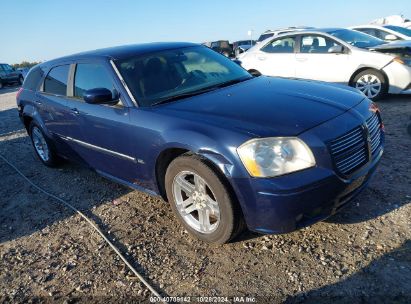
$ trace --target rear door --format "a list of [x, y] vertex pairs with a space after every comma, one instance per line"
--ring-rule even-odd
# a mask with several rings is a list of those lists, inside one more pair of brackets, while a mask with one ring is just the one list
[[98, 60], [94, 61], [83, 61], [77, 63], [73, 76], [73, 95], [69, 102], [69, 107], [74, 115], [76, 120], [80, 126], [84, 137], [81, 141], [75, 142], [84, 148], [82, 156], [87, 163], [92, 167], [102, 172], [123, 180], [132, 182], [136, 177], [137, 163], [135, 157], [136, 144], [132, 135], [130, 124], [129, 108], [121, 101], [116, 105], [89, 104], [84, 101], [83, 96], [86, 91], [95, 88], [105, 88], [114, 91], [120, 92], [119, 88], [119, 84], [116, 79], [115, 74], [110, 64], [104, 60]]
[[71, 94], [69, 86], [69, 76], [73, 65], [69, 63], [54, 66], [49, 70], [40, 89], [36, 94], [35, 99], [35, 103], [41, 118], [45, 125], [47, 130], [51, 133], [54, 139], [60, 143], [57, 146], [61, 153], [67, 156], [77, 158], [79, 151], [76, 150], [77, 146], [68, 138], [74, 138], [80, 140], [84, 138], [79, 123], [71, 109], [68, 107], [69, 95]]
[[296, 39], [293, 35], [272, 40], [258, 51], [255, 52], [254, 57], [255, 69], [261, 72], [262, 74], [272, 76], [291, 77], [295, 77], [295, 69], [296, 65], [295, 60], [295, 55]]
[[334, 40], [328, 37], [316, 34], [300, 35], [298, 51], [296, 55], [296, 77], [305, 79], [309, 79], [347, 84], [351, 75], [354, 71], [354, 65], [346, 48], [345, 49], [344, 53], [330, 53], [329, 51], [331, 47], [341, 45]]

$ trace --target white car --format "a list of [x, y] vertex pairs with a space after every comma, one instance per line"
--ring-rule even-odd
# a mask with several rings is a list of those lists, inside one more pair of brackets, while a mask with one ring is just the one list
[[255, 75], [263, 74], [270, 76], [291, 77], [324, 81], [349, 85], [358, 89], [371, 99], [379, 99], [387, 93], [402, 94], [411, 94], [411, 59], [408, 54], [411, 43], [407, 41], [393, 42], [388, 44], [381, 40], [363, 33], [346, 29], [334, 28], [332, 29], [323, 29], [307, 30], [285, 34], [266, 40], [240, 55], [238, 59], [243, 67]]
[[372, 24], [368, 25], [364, 25], [349, 27], [350, 29], [362, 32], [383, 40], [387, 41], [406, 40], [411, 40], [411, 29], [405, 28], [400, 26], [392, 25], [375, 25]]

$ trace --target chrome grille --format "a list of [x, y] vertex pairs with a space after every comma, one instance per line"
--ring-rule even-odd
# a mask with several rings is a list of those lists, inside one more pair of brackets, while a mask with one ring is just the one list
[[368, 118], [366, 122], [369, 134], [371, 147], [371, 151], [372, 155], [373, 155], [377, 154], [380, 150], [382, 146], [382, 138], [381, 123], [378, 115], [375, 113], [374, 115], [369, 118]]
[[[329, 142], [329, 147], [337, 172], [345, 176], [349, 175], [364, 165], [369, 161], [369, 157], [378, 154], [382, 146], [383, 137], [381, 127], [381, 121], [377, 113], [375, 113], [365, 121], [367, 128], [361, 125], [351, 130], [337, 138]], [[367, 137], [369, 137], [370, 141], [369, 146], [368, 144]]]
[[348, 175], [368, 162], [368, 152], [364, 130], [362, 126], [359, 126], [337, 138], [331, 141], [329, 145], [330, 149], [337, 171], [344, 175]]

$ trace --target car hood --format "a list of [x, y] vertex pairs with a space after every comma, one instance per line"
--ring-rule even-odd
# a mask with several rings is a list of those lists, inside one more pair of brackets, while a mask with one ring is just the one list
[[305, 131], [344, 113], [362, 101], [365, 97], [355, 89], [340, 85], [333, 85], [321, 82], [269, 77], [261, 76], [224, 88], [156, 107], [156, 111], [169, 115], [208, 125], [216, 125], [228, 129], [233, 129], [258, 136], [293, 136]]
[[378, 51], [380, 50], [384, 50], [403, 49], [411, 49], [411, 40], [404, 40], [400, 41], [394, 41], [389, 43], [377, 45], [370, 48], [369, 49]]

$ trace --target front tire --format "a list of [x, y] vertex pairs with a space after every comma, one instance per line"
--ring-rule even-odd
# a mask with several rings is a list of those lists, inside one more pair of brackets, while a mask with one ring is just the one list
[[243, 228], [243, 219], [240, 208], [232, 196], [224, 180], [216, 174], [212, 168], [201, 157], [193, 155], [184, 155], [173, 160], [167, 169], [165, 180], [167, 197], [176, 216], [189, 233], [201, 240], [209, 243], [222, 244], [227, 242], [236, 236]]
[[378, 100], [383, 98], [387, 93], [388, 89], [388, 85], [384, 76], [381, 72], [373, 69], [367, 69], [357, 74], [353, 79], [352, 86], [356, 88], [362, 92], [367, 97], [372, 100]]
[[34, 150], [36, 155], [41, 162], [45, 165], [49, 167], [55, 167], [60, 163], [60, 159], [55, 152], [52, 146], [42, 130], [38, 124], [32, 121], [29, 127], [29, 133]]

